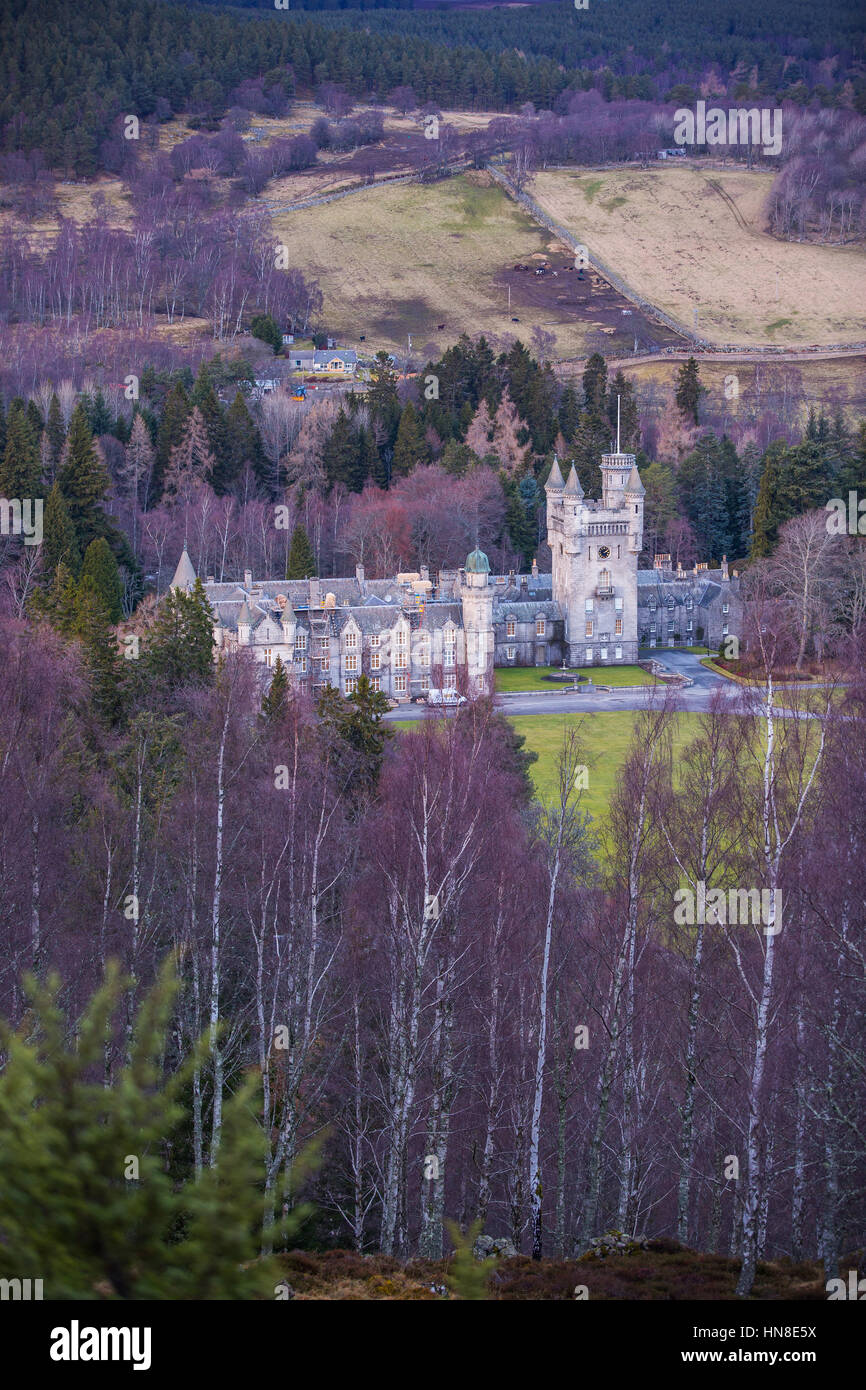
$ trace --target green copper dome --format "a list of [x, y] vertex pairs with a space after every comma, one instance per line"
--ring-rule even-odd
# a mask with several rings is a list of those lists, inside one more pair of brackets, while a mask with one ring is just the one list
[[490, 566], [488, 558], [482, 550], [475, 548], [467, 557], [465, 568], [466, 573], [490, 573]]

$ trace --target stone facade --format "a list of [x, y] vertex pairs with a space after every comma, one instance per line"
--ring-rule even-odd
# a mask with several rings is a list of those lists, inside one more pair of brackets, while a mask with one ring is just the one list
[[[493, 666], [598, 666], [634, 663], [640, 647], [698, 644], [700, 628], [708, 645], [717, 648], [726, 632], [739, 633], [741, 615], [736, 575], [731, 580], [727, 568], [674, 573], [660, 556], [655, 570], [637, 570], [642, 541], [644, 492], [633, 455], [616, 452], [602, 457], [603, 495], [600, 501], [586, 501], [574, 470], [566, 482], [555, 460], [546, 487], [548, 536], [552, 557], [552, 574], [540, 574], [534, 563], [531, 574], [491, 577], [487, 556], [476, 547], [461, 570], [442, 571], [432, 580], [427, 569], [369, 581], [360, 565], [353, 578], [254, 581], [248, 570], [242, 583], [205, 581], [204, 590], [213, 611], [216, 645], [221, 651], [247, 647], [266, 671], [280, 658], [294, 680], [315, 694], [329, 684], [350, 695], [363, 673], [379, 691], [398, 702], [425, 695], [431, 688], [452, 689], [469, 696], [493, 692]], [[171, 586], [189, 591], [197, 577], [185, 548]]]
[[634, 455], [618, 452], [601, 456], [603, 493], [601, 501], [586, 500], [574, 468], [565, 482], [556, 459], [546, 485], [548, 542], [552, 556], [552, 601], [560, 607], [564, 621], [565, 660], [571, 667], [633, 663], [638, 657], [637, 593], [637, 559], [642, 547], [644, 492]]

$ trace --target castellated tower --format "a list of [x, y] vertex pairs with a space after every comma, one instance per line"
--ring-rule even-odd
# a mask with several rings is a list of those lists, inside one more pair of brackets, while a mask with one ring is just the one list
[[556, 459], [546, 485], [548, 541], [552, 552], [552, 597], [560, 604], [565, 620], [565, 649], [569, 666], [582, 666], [633, 663], [638, 657], [637, 600], [637, 565], [642, 543], [644, 492], [634, 456], [617, 450], [601, 457], [603, 487], [602, 500], [586, 500], [574, 468], [565, 482]]
[[472, 696], [492, 693], [493, 681], [494, 636], [493, 619], [493, 592], [489, 580], [490, 565], [485, 553], [477, 548], [468, 555], [461, 581], [460, 593], [465, 641], [466, 668], [469, 689], [466, 693]]

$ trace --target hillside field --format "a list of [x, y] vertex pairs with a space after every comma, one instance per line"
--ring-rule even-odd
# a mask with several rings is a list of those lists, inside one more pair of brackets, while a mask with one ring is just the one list
[[703, 169], [687, 166], [605, 171], [543, 171], [534, 176], [530, 193], [549, 215], [587, 245], [636, 291], [691, 329], [698, 309], [698, 332], [712, 342], [762, 344], [840, 344], [862, 340], [866, 334], [866, 249], [779, 241], [766, 233], [765, 207], [774, 175], [762, 171]]

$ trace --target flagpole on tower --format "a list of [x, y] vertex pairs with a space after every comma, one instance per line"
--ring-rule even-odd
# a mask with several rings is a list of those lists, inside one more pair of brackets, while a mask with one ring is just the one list
[[618, 394], [617, 401], [617, 454], [621, 453], [620, 452], [620, 397]]

